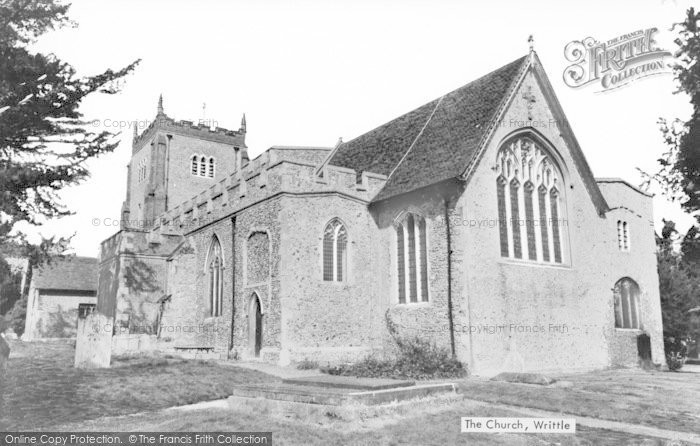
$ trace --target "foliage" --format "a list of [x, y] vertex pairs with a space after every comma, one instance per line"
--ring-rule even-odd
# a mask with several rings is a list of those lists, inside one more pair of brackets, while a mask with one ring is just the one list
[[0, 315], [4, 315], [11, 309], [14, 304], [21, 296], [21, 285], [22, 271], [13, 271], [11, 267], [6, 260], [0, 257]]
[[681, 250], [685, 262], [693, 267], [690, 272], [700, 276], [700, 66], [697, 62], [700, 58], [700, 13], [691, 7], [687, 11], [683, 22], [675, 24], [673, 29], [678, 31], [678, 36], [674, 41], [678, 48], [675, 54], [676, 62], [673, 68], [678, 87], [677, 93], [684, 93], [689, 97], [693, 112], [688, 122], [677, 119], [670, 122], [664, 119], [659, 120], [660, 129], [667, 149], [658, 160], [659, 170], [654, 173], [640, 171], [644, 179], [643, 187], [648, 187], [653, 183], [658, 185], [665, 196], [674, 201], [679, 202], [684, 210], [695, 217], [697, 223], [689, 229], [682, 241]]
[[25, 326], [27, 306], [27, 297], [26, 295], [16, 301], [12, 309], [8, 314], [10, 322], [10, 326], [17, 335], [21, 337], [25, 330]]
[[300, 370], [311, 370], [319, 368], [319, 365], [317, 361], [311, 360], [305, 358], [305, 359], [296, 364], [296, 368]]
[[678, 352], [666, 353], [666, 359], [669, 370], [673, 371], [677, 371], [681, 369], [685, 362], [687, 358]]
[[407, 338], [399, 335], [397, 327], [390, 317], [389, 310], [385, 315], [387, 327], [397, 346], [398, 352], [395, 356], [388, 358], [381, 358], [370, 355], [356, 363], [325, 367], [321, 368], [322, 372], [334, 375], [347, 375], [363, 377], [375, 377], [409, 379], [463, 378], [468, 374], [467, 367], [456, 358], [452, 356], [449, 349], [437, 346], [434, 342], [416, 336]]
[[670, 123], [663, 119], [660, 120], [660, 129], [668, 149], [658, 161], [660, 166], [659, 171], [653, 174], [644, 173], [646, 186], [653, 182], [660, 185], [665, 194], [672, 199], [681, 202], [682, 207], [691, 214], [700, 211], [700, 143], [700, 66], [697, 62], [700, 57], [700, 14], [690, 7], [683, 22], [675, 24], [673, 29], [678, 31], [678, 36], [674, 41], [678, 48], [675, 54], [674, 76], [679, 86], [678, 91], [687, 94], [693, 107], [691, 118], [685, 122], [677, 119]]
[[132, 71], [139, 61], [115, 71], [109, 69], [100, 74], [89, 76], [77, 76], [75, 68], [55, 55], [32, 52], [29, 47], [40, 36], [52, 30], [75, 25], [67, 16], [69, 6], [57, 0], [6, 0], [0, 3], [0, 244], [17, 239], [9, 234], [17, 222], [23, 221], [39, 226], [45, 218], [65, 216], [71, 213], [59, 200], [57, 194], [63, 187], [78, 184], [89, 176], [85, 161], [113, 150], [117, 144], [114, 133], [105, 131], [97, 132], [84, 121], [79, 107], [84, 98], [94, 93], [114, 94], [119, 91], [119, 81]]
[[688, 346], [689, 338], [678, 338], [670, 337], [665, 339], [666, 361], [670, 371], [677, 371], [681, 369], [687, 360]]
[[380, 358], [373, 356], [368, 356], [354, 364], [343, 364], [335, 366], [322, 367], [320, 371], [333, 375], [345, 375], [362, 377], [408, 379], [415, 379], [419, 380], [447, 378], [461, 378], [467, 375], [467, 367], [451, 355], [449, 349], [439, 347], [428, 341], [416, 337], [403, 340], [397, 356], [390, 358]]
[[695, 274], [690, 266], [683, 260], [683, 256], [671, 249], [669, 239], [661, 238], [657, 255], [658, 263], [659, 285], [664, 333], [666, 337], [680, 338], [690, 335], [694, 337], [700, 336], [700, 329], [689, 312], [693, 308], [700, 306], [700, 279]]
[[688, 353], [688, 346], [694, 344], [696, 339], [700, 339], [700, 322], [691, 310], [700, 307], [700, 277], [697, 272], [694, 261], [687, 262], [683, 250], [676, 252], [673, 248], [672, 243], [677, 234], [674, 223], [670, 221], [664, 221], [665, 225], [661, 236], [658, 240], [658, 248], [657, 256], [658, 262], [659, 284], [667, 364], [671, 370], [677, 370], [681, 368]]

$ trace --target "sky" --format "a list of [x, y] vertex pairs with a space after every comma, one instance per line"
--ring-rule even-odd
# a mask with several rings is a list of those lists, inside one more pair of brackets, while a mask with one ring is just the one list
[[[657, 46], [673, 51], [671, 24], [681, 21], [691, 1], [591, 1], [573, 3], [562, 1], [492, 1], [420, 0], [289, 1], [75, 0], [69, 14], [79, 27], [57, 30], [42, 37], [35, 45], [37, 51], [52, 52], [73, 65], [81, 75], [97, 74], [108, 68], [118, 69], [137, 59], [143, 60], [118, 95], [96, 95], [85, 100], [80, 110], [100, 129], [122, 131], [120, 146], [112, 153], [89, 162], [91, 177], [82, 184], [62, 191], [62, 199], [75, 215], [48, 222], [38, 230], [45, 236], [75, 234], [71, 245], [78, 255], [97, 256], [99, 243], [119, 229], [94, 221], [118, 220], [126, 191], [126, 166], [130, 158], [132, 129], [127, 124], [136, 121], [144, 126], [155, 117], [158, 95], [163, 93], [165, 112], [174, 119], [209, 120], [219, 127], [238, 129], [243, 112], [247, 115], [247, 149], [252, 158], [273, 145], [333, 146], [340, 137], [349, 140], [528, 53], [528, 36], [533, 34], [535, 47], [595, 177], [620, 177], [637, 186], [642, 182], [636, 168], [652, 171], [665, 148], [657, 124], [659, 117], [688, 119], [691, 109], [686, 95], [674, 94], [676, 85], [671, 74], [647, 78], [612, 92], [596, 93], [594, 88], [572, 89], [563, 83], [562, 73], [569, 64], [564, 55], [565, 44], [588, 37], [606, 40], [641, 29], [657, 27]], [[658, 193], [653, 204], [658, 229], [662, 218], [674, 219], [683, 232], [693, 221]]]

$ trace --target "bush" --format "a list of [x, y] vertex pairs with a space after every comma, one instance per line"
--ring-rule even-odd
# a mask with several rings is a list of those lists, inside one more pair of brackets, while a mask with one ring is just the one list
[[687, 358], [683, 356], [680, 352], [674, 352], [666, 355], [666, 361], [670, 371], [676, 371], [680, 370], [683, 366]]
[[460, 378], [467, 375], [467, 367], [451, 355], [448, 349], [438, 347], [433, 343], [417, 337], [406, 340], [395, 338], [400, 352], [393, 358], [379, 358], [371, 355], [356, 363], [324, 367], [320, 371], [333, 375], [346, 375], [362, 377], [412, 379], [420, 380], [442, 378]]
[[305, 359], [299, 362], [296, 366], [297, 369], [302, 370], [308, 370], [317, 369], [319, 366], [318, 362], [311, 360], [305, 358]]
[[670, 371], [679, 371], [684, 365], [687, 358], [688, 349], [686, 340], [672, 337], [663, 339], [665, 340], [666, 361]]

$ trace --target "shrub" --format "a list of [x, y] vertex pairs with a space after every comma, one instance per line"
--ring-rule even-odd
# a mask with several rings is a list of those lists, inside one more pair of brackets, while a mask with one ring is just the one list
[[673, 352], [666, 355], [666, 359], [669, 370], [673, 371], [677, 371], [681, 369], [685, 362], [686, 358], [679, 352]]
[[394, 358], [380, 358], [373, 356], [369, 356], [356, 363], [334, 366], [322, 367], [320, 371], [333, 375], [346, 375], [362, 377], [413, 379], [460, 378], [467, 375], [467, 367], [452, 356], [447, 348], [441, 348], [430, 342], [420, 338], [403, 339], [396, 338], [399, 351]]
[[686, 362], [688, 349], [686, 340], [672, 337], [663, 339], [665, 340], [666, 361], [670, 371], [677, 371], [681, 369]]
[[312, 360], [306, 359], [306, 358], [298, 363], [297, 362], [296, 368], [302, 370], [308, 370], [317, 369], [319, 366], [317, 362]]

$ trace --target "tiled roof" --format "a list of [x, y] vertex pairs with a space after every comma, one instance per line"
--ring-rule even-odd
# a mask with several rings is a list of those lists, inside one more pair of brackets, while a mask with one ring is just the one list
[[96, 290], [98, 278], [98, 259], [89, 257], [65, 257], [63, 258], [53, 258], [51, 262], [40, 267], [33, 272], [32, 281], [33, 286], [38, 289], [71, 290]]
[[358, 172], [369, 171], [389, 176], [387, 183], [373, 201], [378, 201], [451, 178], [459, 176], [476, 154], [480, 142], [526, 60], [526, 55], [442, 97], [418, 108], [346, 143], [341, 144], [331, 158], [329, 164], [350, 168]]

